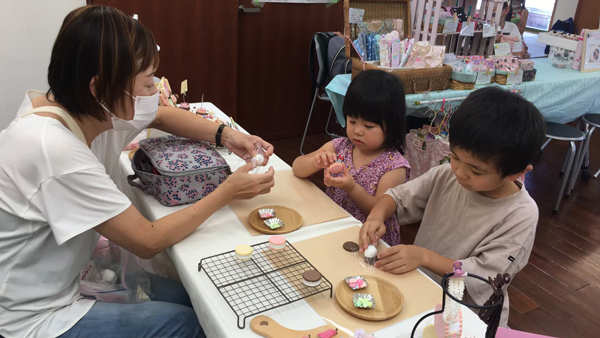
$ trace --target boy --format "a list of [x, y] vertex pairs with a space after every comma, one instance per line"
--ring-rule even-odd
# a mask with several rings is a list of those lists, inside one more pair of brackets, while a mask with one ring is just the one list
[[[422, 267], [428, 275], [439, 282], [444, 274], [453, 271], [452, 263], [457, 260], [462, 262], [464, 271], [485, 277], [508, 272], [512, 277], [526, 265], [532, 249], [538, 217], [537, 205], [517, 179], [533, 169], [532, 164], [538, 156], [545, 137], [545, 122], [537, 108], [517, 94], [506, 91], [498, 87], [489, 87], [472, 92], [452, 116], [450, 123], [451, 164], [443, 165], [432, 169], [417, 179], [388, 190], [373, 208], [369, 216], [361, 229], [359, 241], [362, 250], [385, 234], [386, 229], [383, 222], [395, 213], [400, 224], [422, 222], [413, 245], [398, 245], [379, 252], [376, 266], [384, 271], [400, 274]], [[491, 295], [491, 287], [480, 281], [467, 278], [465, 282], [467, 290], [464, 300], [482, 305]], [[505, 299], [500, 326], [506, 326], [508, 321], [508, 295], [505, 291]]]

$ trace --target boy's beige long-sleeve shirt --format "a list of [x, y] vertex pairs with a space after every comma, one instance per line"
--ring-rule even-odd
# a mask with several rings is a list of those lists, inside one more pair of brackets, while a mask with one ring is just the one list
[[[458, 183], [450, 165], [446, 164], [432, 169], [425, 174], [414, 180], [388, 190], [386, 194], [393, 198], [397, 206], [397, 219], [400, 224], [422, 222], [413, 245], [426, 248], [446, 257], [463, 262], [463, 271], [484, 277], [495, 276], [499, 273], [509, 273], [512, 277], [527, 264], [533, 245], [539, 212], [536, 204], [522, 185], [520, 191], [506, 198], [495, 200], [467, 190]], [[474, 278], [465, 278], [467, 292], [464, 299], [482, 305], [491, 297], [492, 287]], [[508, 295], [505, 291], [505, 299], [500, 326], [507, 326], [509, 307]], [[422, 270], [439, 283], [442, 278], [423, 268]]]

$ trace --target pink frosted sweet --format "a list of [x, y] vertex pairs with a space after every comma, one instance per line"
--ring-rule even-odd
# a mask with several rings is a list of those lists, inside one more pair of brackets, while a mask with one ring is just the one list
[[343, 164], [338, 162], [334, 163], [329, 167], [329, 172], [332, 174], [337, 174], [342, 172], [343, 170]]
[[368, 287], [368, 284], [363, 276], [353, 276], [345, 278], [345, 280], [349, 287], [353, 290], [357, 290], [362, 289]]

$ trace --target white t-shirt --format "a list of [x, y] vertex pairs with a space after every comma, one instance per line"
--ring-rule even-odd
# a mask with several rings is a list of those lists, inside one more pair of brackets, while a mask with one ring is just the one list
[[[64, 333], [88, 312], [95, 301], [81, 298], [78, 288], [79, 274], [86, 265], [99, 237], [93, 228], [126, 210], [131, 204], [127, 197], [119, 191], [107, 173], [104, 165], [110, 165], [113, 171], [116, 167], [121, 150], [140, 131], [122, 132], [109, 131], [96, 138], [90, 149], [56, 119], [29, 114], [0, 132], [0, 334], [6, 338], [27, 337], [55, 337]], [[25, 113], [32, 108], [31, 99], [42, 94], [38, 92], [29, 91], [17, 115]]]
[[518, 26], [516, 24], [507, 21], [505, 24], [504, 28], [502, 30], [503, 33], [508, 33], [508, 36], [514, 37], [518, 37], [518, 41], [517, 44], [516, 42], [512, 52], [522, 52], [523, 50], [522, 37], [519, 30]]

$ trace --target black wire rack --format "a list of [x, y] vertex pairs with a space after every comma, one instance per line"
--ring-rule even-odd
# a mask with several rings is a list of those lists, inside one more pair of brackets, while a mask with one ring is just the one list
[[322, 276], [321, 283], [315, 287], [308, 287], [302, 281], [304, 271], [317, 269], [295, 249], [287, 240], [284, 250], [277, 251], [270, 249], [267, 242], [252, 245], [253, 249], [253, 255], [251, 259], [244, 261], [237, 259], [234, 250], [201, 259], [198, 266], [198, 271], [204, 270], [211, 281], [219, 291], [236, 315], [238, 328], [243, 329], [247, 318], [303, 299], [329, 290], [331, 299], [333, 290], [331, 282]]

